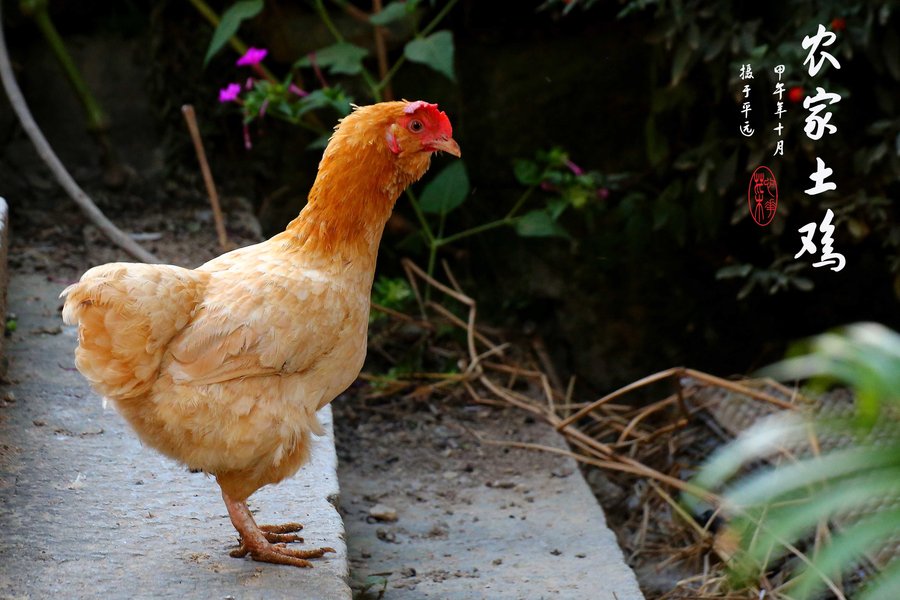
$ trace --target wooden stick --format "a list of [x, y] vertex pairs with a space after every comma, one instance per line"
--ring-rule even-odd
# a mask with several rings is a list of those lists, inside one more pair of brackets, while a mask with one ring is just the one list
[[213, 212], [214, 220], [220, 246], [223, 251], [230, 251], [230, 244], [227, 235], [216, 189], [200, 135], [195, 112], [193, 106], [189, 104], [184, 104], [182, 109], [199, 162]]
[[[387, 75], [389, 69], [388, 65], [387, 52], [384, 27], [379, 26], [374, 26], [374, 38], [378, 62], [379, 76], [380, 81], [384, 81]], [[393, 91], [389, 80], [383, 88], [383, 100], [389, 101], [394, 100]], [[373, 0], [373, 14], [379, 14], [382, 10], [382, 0]]]

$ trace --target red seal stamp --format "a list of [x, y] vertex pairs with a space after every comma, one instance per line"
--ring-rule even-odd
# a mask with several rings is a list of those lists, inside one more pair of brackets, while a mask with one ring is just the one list
[[759, 166], [752, 174], [748, 188], [748, 209], [751, 216], [756, 223], [761, 226], [766, 226], [772, 222], [776, 213], [778, 202], [778, 193], [777, 182], [771, 170], [765, 166]]

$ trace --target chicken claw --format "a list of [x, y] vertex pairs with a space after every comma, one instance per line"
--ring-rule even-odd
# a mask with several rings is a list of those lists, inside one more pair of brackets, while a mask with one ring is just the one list
[[258, 527], [267, 541], [275, 543], [300, 542], [304, 542], [304, 538], [294, 533], [303, 529], [303, 524], [292, 522], [279, 525], [259, 525]]
[[303, 526], [298, 523], [289, 523], [282, 525], [257, 525], [245, 502], [232, 499], [223, 491], [223, 497], [231, 519], [240, 536], [240, 547], [230, 552], [230, 556], [240, 558], [249, 554], [252, 560], [310, 568], [314, 565], [306, 559], [322, 557], [326, 552], [335, 552], [334, 548], [326, 547], [308, 550], [298, 550], [286, 547], [286, 542], [303, 541], [301, 537], [292, 533], [301, 530]]
[[336, 552], [332, 548], [326, 547], [309, 550], [300, 550], [289, 548], [282, 544], [272, 544], [268, 543], [254, 547], [243, 542], [240, 547], [231, 552], [230, 556], [238, 558], [248, 555], [255, 561], [289, 565], [306, 568], [310, 568], [314, 565], [305, 559], [320, 558], [327, 552]]

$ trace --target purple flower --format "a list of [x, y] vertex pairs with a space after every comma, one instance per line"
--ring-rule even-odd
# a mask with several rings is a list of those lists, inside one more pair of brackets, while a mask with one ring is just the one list
[[581, 176], [584, 172], [583, 169], [576, 164], [572, 161], [566, 157], [565, 162], [566, 166], [571, 170], [571, 172], [577, 176]]
[[289, 91], [300, 97], [304, 97], [310, 94], [307, 92], [300, 88], [295, 84], [291, 83], [289, 87]]
[[266, 56], [269, 50], [265, 49], [259, 49], [251, 47], [237, 60], [237, 66], [250, 66], [259, 64]]
[[223, 103], [237, 100], [239, 94], [241, 90], [241, 86], [236, 83], [230, 83], [228, 86], [219, 90], [219, 102]]

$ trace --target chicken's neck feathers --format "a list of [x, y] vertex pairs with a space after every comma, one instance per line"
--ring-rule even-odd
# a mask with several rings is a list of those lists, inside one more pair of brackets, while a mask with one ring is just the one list
[[342, 127], [335, 135], [324, 154], [306, 206], [281, 235], [290, 248], [311, 255], [363, 262], [373, 270], [382, 233], [400, 194], [412, 183], [422, 177], [430, 162], [430, 154], [422, 152], [406, 155], [395, 156], [380, 138], [367, 139], [356, 128]]

